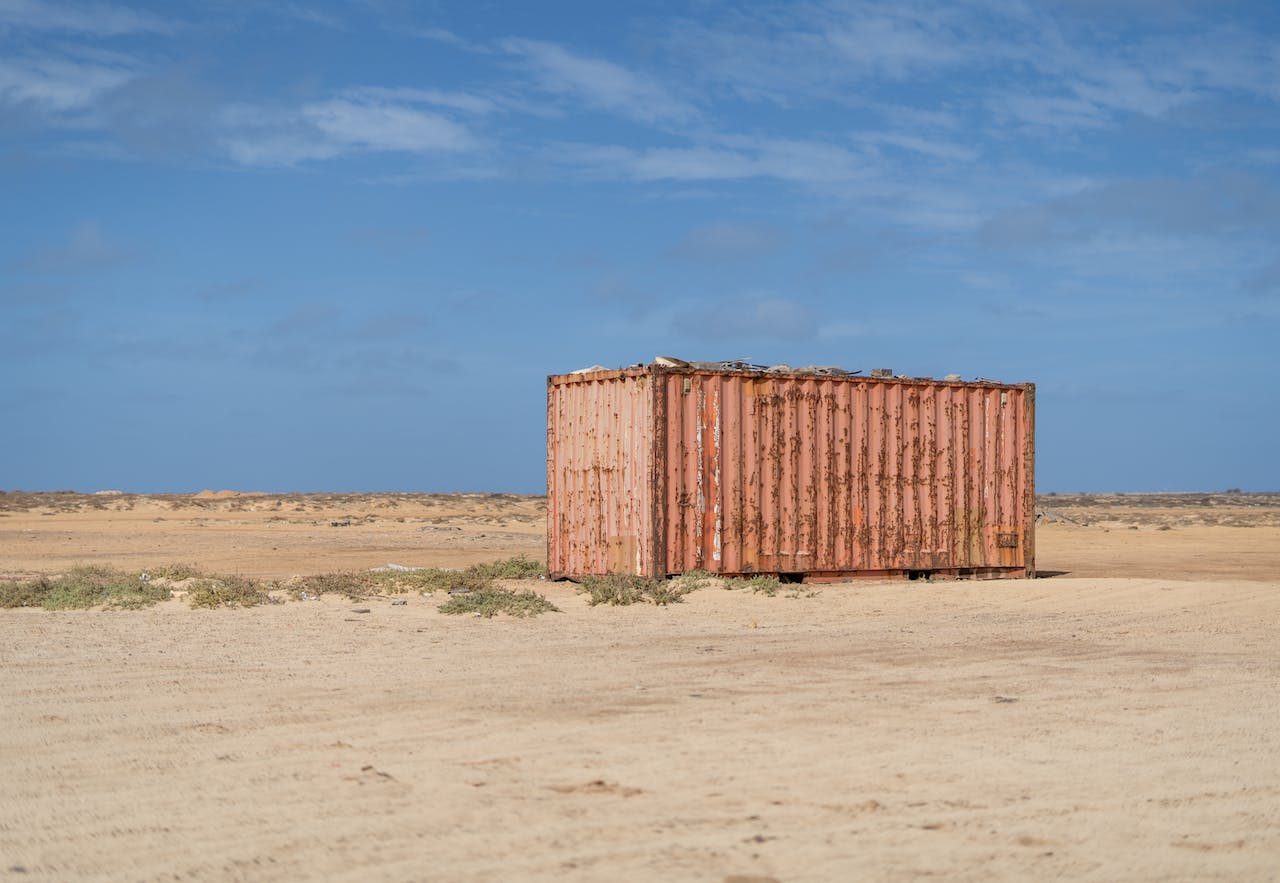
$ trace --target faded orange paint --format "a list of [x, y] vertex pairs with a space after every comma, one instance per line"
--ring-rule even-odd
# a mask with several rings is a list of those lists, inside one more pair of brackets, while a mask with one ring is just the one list
[[849, 576], [1022, 576], [1034, 573], [1034, 386], [651, 366], [548, 377], [548, 569], [555, 577], [617, 572], [662, 576], [697, 569], [726, 574], [777, 573], [816, 579]]

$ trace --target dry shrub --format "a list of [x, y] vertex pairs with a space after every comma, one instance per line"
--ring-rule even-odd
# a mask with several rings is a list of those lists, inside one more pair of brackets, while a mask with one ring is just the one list
[[679, 602], [696, 587], [676, 580], [670, 581], [647, 578], [631, 574], [608, 574], [601, 576], [584, 576], [577, 588], [578, 593], [587, 595], [590, 606], [605, 604], [613, 606], [625, 606], [637, 603], [652, 603], [660, 606]]
[[206, 578], [193, 583], [188, 590], [188, 602], [192, 608], [251, 607], [272, 602], [272, 598], [261, 584], [254, 580], [239, 575], [217, 578]]
[[111, 608], [138, 609], [169, 599], [169, 590], [143, 579], [140, 573], [122, 571], [106, 565], [84, 565], [73, 568], [65, 574], [42, 575], [33, 579], [11, 583], [0, 583], [0, 607], [41, 607], [48, 610], [85, 609], [100, 606]]
[[440, 612], [451, 615], [478, 614], [489, 619], [499, 613], [504, 613], [517, 618], [531, 617], [547, 612], [560, 612], [557, 608], [542, 595], [529, 591], [515, 591], [498, 588], [488, 588], [480, 590], [453, 595], [439, 607]]

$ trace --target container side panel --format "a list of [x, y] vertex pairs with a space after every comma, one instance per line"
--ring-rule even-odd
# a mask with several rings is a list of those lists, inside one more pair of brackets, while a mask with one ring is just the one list
[[[705, 372], [657, 372], [646, 379], [662, 388], [639, 396], [628, 389], [637, 379], [625, 376], [611, 385], [582, 385], [550, 408], [549, 492], [559, 497], [548, 508], [559, 533], [549, 539], [549, 553], [566, 572], [598, 572], [603, 569], [676, 573], [696, 569], [727, 573], [895, 574], [934, 570], [995, 576], [1033, 566], [1033, 388], [915, 381]], [[651, 401], [665, 400], [663, 426], [657, 435]], [[564, 443], [578, 438], [581, 451]]]
[[654, 430], [647, 376], [615, 376], [606, 378], [549, 385], [548, 570], [556, 576], [611, 572], [639, 573], [646, 571], [646, 556], [653, 542], [651, 496], [650, 439]]

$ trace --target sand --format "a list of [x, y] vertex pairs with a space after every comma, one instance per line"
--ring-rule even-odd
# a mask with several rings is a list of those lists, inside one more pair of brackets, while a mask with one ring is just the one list
[[[707, 588], [670, 607], [590, 608], [569, 584], [532, 583], [562, 609], [532, 620], [442, 616], [433, 597], [355, 604], [335, 598], [242, 610], [192, 611], [176, 600], [140, 612], [0, 610], [4, 737], [0, 744], [0, 872], [16, 879], [243, 880], [614, 880], [797, 881], [913, 879], [1278, 880], [1280, 862], [1280, 509], [1166, 500], [1160, 516], [1144, 504], [1048, 500], [1038, 536], [1040, 569], [1061, 575], [1032, 581], [816, 585], [774, 598]], [[37, 500], [0, 496], [0, 569], [12, 575], [90, 560], [133, 566], [183, 560], [263, 576], [394, 563], [454, 565], [541, 549], [541, 500], [522, 497], [83, 497]]]

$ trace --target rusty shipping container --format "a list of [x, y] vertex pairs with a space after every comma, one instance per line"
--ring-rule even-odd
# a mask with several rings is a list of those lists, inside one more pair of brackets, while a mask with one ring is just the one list
[[863, 577], [1017, 577], [1034, 575], [1034, 385], [974, 382], [654, 364], [618, 370], [596, 369], [548, 377], [548, 570], [554, 578], [614, 572], [659, 577], [700, 569], [720, 574], [778, 574], [791, 579]]

